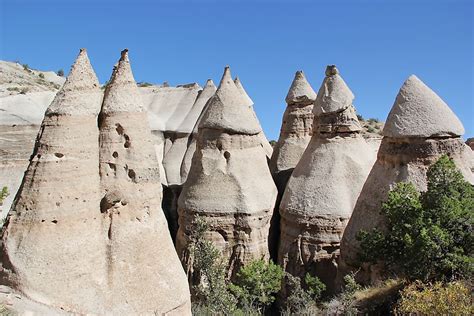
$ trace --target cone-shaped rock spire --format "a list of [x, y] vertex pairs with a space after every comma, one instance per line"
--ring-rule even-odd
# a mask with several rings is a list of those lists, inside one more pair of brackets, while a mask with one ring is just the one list
[[217, 89], [212, 80], [208, 79], [204, 88], [197, 100], [196, 103], [203, 104], [201, 112], [198, 118], [195, 122], [192, 132], [189, 138], [190, 141], [185, 153], [184, 158], [182, 162], [180, 171], [181, 177], [181, 181], [183, 184], [186, 180], [191, 166], [192, 158], [196, 149], [196, 145], [198, 133], [198, 127], [201, 120], [208, 106], [210, 98], [214, 95]]
[[176, 243], [178, 253], [192, 280], [192, 258], [190, 258], [188, 248], [197, 217], [209, 225], [205, 238], [213, 242], [228, 261], [229, 274], [234, 275], [241, 266], [257, 258], [268, 258], [268, 235], [270, 220], [277, 192], [267, 166], [266, 157], [260, 142], [258, 122], [233, 82], [227, 67], [216, 94], [209, 100], [208, 109], [200, 121], [196, 152], [193, 157], [190, 171], [178, 201], [179, 227]]
[[[318, 276], [326, 284], [329, 292], [335, 290], [340, 239], [375, 158], [375, 154], [357, 130], [332, 128], [328, 133], [326, 129], [314, 129], [312, 138], [304, 153], [293, 171], [287, 185], [280, 205], [281, 223], [281, 233], [278, 260], [288, 273], [301, 277], [308, 273]], [[323, 96], [317, 95], [315, 106], [320, 108], [326, 104], [338, 104], [329, 106], [325, 111], [315, 110], [314, 127], [324, 119], [332, 120], [333, 126], [337, 126], [340, 113], [349, 111], [355, 113], [352, 103], [353, 96], [347, 94], [348, 88], [338, 74], [334, 72], [328, 72], [320, 90]], [[284, 294], [292, 290], [286, 287]], [[332, 102], [335, 100], [345, 100], [341, 102]]]
[[190, 314], [190, 304], [189, 291], [184, 272], [174, 249], [161, 206], [161, 188], [158, 163], [152, 142], [150, 129], [147, 124], [147, 115], [144, 110], [138, 88], [133, 78], [127, 51], [125, 49], [106, 89], [99, 122], [100, 169], [103, 197], [100, 204], [100, 209], [107, 236], [107, 284], [109, 291], [107, 310], [114, 314], [134, 314], [161, 313]]
[[256, 114], [253, 107], [253, 101], [249, 96], [243, 86], [238, 76], [234, 80], [234, 82], [236, 86], [241, 93], [242, 95], [247, 101], [248, 106], [250, 107], [254, 115], [261, 130], [259, 134], [259, 138], [261, 139], [261, 144], [265, 151], [268, 159], [270, 159], [273, 152], [273, 149], [264, 133], [262, 128], [259, 122]]
[[297, 104], [306, 105], [313, 104], [316, 98], [316, 94], [313, 89], [308, 82], [303, 72], [304, 71], [296, 71], [294, 79], [287, 94], [285, 101], [289, 105], [297, 103]]
[[306, 79], [304, 75], [303, 71], [297, 71], [288, 92], [286, 99], [287, 107], [283, 116], [281, 129], [279, 139], [275, 147], [270, 164], [270, 168], [273, 174], [278, 174], [282, 172], [287, 172], [286, 179], [283, 179], [282, 188], [283, 190], [290, 173], [299, 161], [311, 138], [312, 132], [312, 126], [314, 117], [312, 112], [314, 100], [316, 99], [316, 94]]
[[315, 114], [318, 115], [329, 113], [339, 112], [344, 110], [351, 105], [354, 98], [354, 96], [352, 92], [339, 74], [338, 69], [333, 65], [329, 65], [326, 70], [326, 76], [318, 92], [316, 100], [317, 105], [314, 109]]
[[226, 66], [225, 70], [216, 93], [213, 97], [215, 99], [209, 106], [199, 127], [219, 130], [223, 130], [250, 135], [258, 134], [261, 130], [258, 122], [254, 114], [253, 110], [237, 87], [232, 79], [230, 71], [230, 67]]
[[[368, 283], [379, 280], [381, 271], [379, 265], [361, 265], [358, 259], [359, 243], [356, 239], [357, 233], [361, 230], [371, 231], [375, 227], [383, 229], [385, 220], [380, 211], [380, 206], [387, 198], [389, 190], [398, 182], [411, 182], [421, 191], [425, 191], [427, 186], [426, 173], [430, 165], [434, 163], [441, 155], [446, 154], [455, 161], [457, 166], [469, 182], [474, 183], [474, 177], [470, 168], [470, 159], [471, 151], [458, 136], [463, 130], [462, 125], [443, 101], [438, 97], [415, 76], [411, 76], [403, 85], [386, 122], [383, 139], [379, 149], [377, 159], [365, 183], [344, 234], [341, 243], [341, 257], [339, 269], [339, 280], [352, 270], [358, 270], [356, 277], [360, 283]], [[450, 137], [437, 137], [441, 135]]]
[[394, 104], [389, 114], [383, 130], [383, 135], [391, 137], [412, 137], [459, 136], [464, 134], [464, 127], [458, 118], [444, 101], [415, 75], [411, 75], [403, 84], [397, 96]]
[[97, 115], [102, 99], [102, 94], [95, 74], [88, 59], [86, 51], [82, 49], [74, 64], [64, 85], [47, 110], [37, 137], [35, 147], [27, 170], [3, 230], [1, 252], [2, 267], [0, 277], [2, 285], [10, 285], [16, 290], [32, 299], [44, 304], [79, 314], [96, 313], [101, 315], [105, 312], [103, 304], [105, 298], [103, 290], [106, 272], [106, 252], [105, 243], [108, 235], [104, 234], [98, 208], [100, 197], [98, 158], [98, 143]]
[[234, 82], [237, 88], [241, 93], [243, 97], [247, 100], [247, 104], [252, 105], [254, 104], [253, 100], [251, 99], [245, 90], [239, 78], [240, 77], [235, 77]]

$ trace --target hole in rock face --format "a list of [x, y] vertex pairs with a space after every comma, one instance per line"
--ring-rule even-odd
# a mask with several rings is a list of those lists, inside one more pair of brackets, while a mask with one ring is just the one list
[[225, 160], [226, 158], [228, 160], [229, 159], [231, 155], [230, 152], [226, 151], [224, 153]]
[[113, 170], [115, 173], [116, 169], [116, 165], [112, 163], [108, 163], [108, 165], [112, 171]]
[[133, 169], [129, 169], [128, 172], [128, 174], [129, 178], [133, 180], [134, 181], [135, 181], [136, 175], [135, 171]]
[[51, 222], [55, 224], [59, 223], [58, 222], [57, 220], [52, 220]]
[[54, 153], [54, 154], [57, 158], [61, 158], [64, 157], [64, 154], [60, 153]]
[[125, 148], [129, 148], [131, 144], [130, 139], [130, 137], [128, 135], [124, 134], [125, 141], [124, 146]]
[[113, 152], [112, 156], [115, 158], [118, 158], [118, 153], [117, 152]]
[[122, 135], [124, 131], [124, 129], [121, 125], [117, 123], [118, 124], [114, 124], [116, 125], [116, 130], [119, 135]]
[[39, 160], [41, 158], [41, 154], [38, 154], [37, 157]]

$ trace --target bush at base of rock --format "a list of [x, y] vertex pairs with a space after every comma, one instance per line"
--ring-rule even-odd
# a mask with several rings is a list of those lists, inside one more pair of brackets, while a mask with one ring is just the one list
[[361, 241], [361, 251], [360, 256], [362, 261], [375, 263], [380, 260], [386, 264], [388, 269], [411, 280], [419, 279], [424, 280], [448, 280], [454, 278], [468, 278], [473, 275], [474, 267], [472, 226], [474, 222], [474, 189], [464, 178], [451, 159], [443, 155], [435, 164], [430, 167], [427, 174], [428, 182], [428, 188], [426, 192], [419, 193], [412, 183], [398, 183], [390, 192], [387, 200], [382, 206], [382, 213], [387, 219], [387, 233], [376, 228], [371, 231], [360, 231], [357, 238]]

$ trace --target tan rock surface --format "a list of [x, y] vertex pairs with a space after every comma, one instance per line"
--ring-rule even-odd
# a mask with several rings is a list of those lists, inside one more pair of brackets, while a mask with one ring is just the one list
[[311, 139], [312, 131], [312, 126], [314, 118], [313, 111], [313, 104], [316, 98], [316, 94], [306, 79], [302, 71], [297, 71], [286, 98], [287, 107], [283, 116], [280, 134], [277, 144], [276, 143], [270, 163], [270, 169], [282, 194], [287, 181], [292, 171], [296, 166], [308, 144]]
[[269, 257], [267, 241], [270, 219], [277, 193], [266, 162], [266, 156], [258, 136], [260, 128], [251, 108], [246, 102], [232, 80], [229, 68], [226, 68], [217, 92], [211, 99], [207, 109], [200, 123], [196, 149], [189, 174], [178, 202], [179, 228], [176, 242], [178, 253], [184, 265], [191, 271], [189, 254], [187, 248], [194, 218], [198, 216], [208, 222], [209, 230], [206, 237], [214, 243], [228, 261], [230, 274], [235, 273], [240, 266], [254, 259]]
[[108, 239], [106, 243], [107, 285], [110, 292], [107, 303], [107, 310], [114, 314], [170, 314], [183, 315], [190, 314], [190, 295], [184, 272], [174, 249], [161, 208], [161, 188], [158, 165], [149, 128], [146, 124], [147, 114], [131, 71], [127, 52], [125, 49], [107, 87], [99, 119], [100, 139], [100, 163], [101, 185], [104, 196], [101, 201], [100, 210]]
[[[260, 125], [261, 132], [258, 135], [261, 141], [261, 144], [265, 151], [268, 160], [272, 157], [273, 149], [268, 140], [263, 130]], [[256, 118], [257, 118], [257, 116], [255, 112], [253, 107], [254, 103], [245, 90], [238, 76], [234, 80], [234, 82], [236, 86], [243, 96], [246, 101], [246, 102], [251, 108]]]
[[[354, 206], [372, 165], [375, 160], [375, 153], [360, 134], [360, 127], [352, 104], [353, 96], [336, 71], [326, 71], [327, 75], [319, 92], [324, 95], [317, 96], [314, 107], [315, 117], [313, 127], [313, 135], [307, 148], [294, 170], [289, 180], [280, 205], [281, 223], [281, 233], [278, 260], [287, 272], [302, 278], [308, 272], [319, 277], [326, 285], [330, 292], [335, 290], [340, 240], [345, 227], [352, 213]], [[341, 103], [330, 112], [320, 110], [326, 105], [325, 100], [337, 100], [345, 100], [346, 104]]]
[[[381, 203], [386, 200], [389, 191], [396, 182], [412, 182], [420, 190], [426, 190], [426, 173], [430, 165], [434, 163], [441, 155], [447, 154], [452, 158], [467, 180], [473, 183], [474, 179], [470, 166], [469, 149], [457, 135], [463, 128], [455, 124], [446, 129], [443, 124], [439, 125], [439, 117], [430, 118], [430, 114], [436, 116], [440, 113], [449, 113], [451, 117], [447, 118], [449, 122], [459, 122], [455, 116], [438, 97], [433, 96], [433, 92], [412, 75], [402, 87], [386, 122], [384, 130], [384, 136], [378, 153], [377, 160], [370, 173], [358, 199], [352, 216], [344, 233], [341, 243], [341, 255], [339, 277], [342, 278], [347, 272], [360, 269], [360, 264], [357, 259], [359, 244], [356, 240], [357, 233], [361, 230], [369, 230], [374, 227], [383, 228], [385, 219], [379, 214]], [[376, 281], [380, 278], [379, 266], [364, 266], [359, 271], [356, 276], [360, 282], [365, 283]], [[424, 127], [417, 127], [405, 122], [425, 122]], [[451, 133], [452, 137], [435, 137], [440, 134], [447, 135]], [[415, 89], [409, 88], [415, 84]], [[429, 102], [424, 105], [423, 100]]]
[[31, 299], [50, 306], [80, 313], [90, 312], [103, 313], [105, 277], [105, 246], [106, 235], [102, 233], [102, 224], [98, 207], [100, 199], [98, 160], [98, 144], [97, 114], [100, 108], [102, 97], [98, 82], [87, 57], [85, 50], [81, 51], [66, 82], [49, 107], [44, 117], [31, 159], [16, 200], [9, 214], [2, 236], [2, 261], [1, 282], [11, 286]]

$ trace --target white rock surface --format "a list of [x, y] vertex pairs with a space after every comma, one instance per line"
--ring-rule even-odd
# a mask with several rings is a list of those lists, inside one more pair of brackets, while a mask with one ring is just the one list
[[405, 137], [444, 137], [459, 136], [464, 134], [464, 127], [456, 115], [443, 100], [417, 77], [415, 75], [411, 75], [402, 86], [397, 96], [394, 104], [389, 114], [383, 130], [383, 136], [402, 138]]
[[314, 115], [320, 115], [326, 113], [339, 112], [344, 110], [351, 105], [354, 98], [354, 96], [352, 92], [339, 74], [339, 72], [335, 66], [328, 66], [327, 73], [332, 75], [326, 76], [317, 94], [316, 101], [320, 106], [314, 108]]

